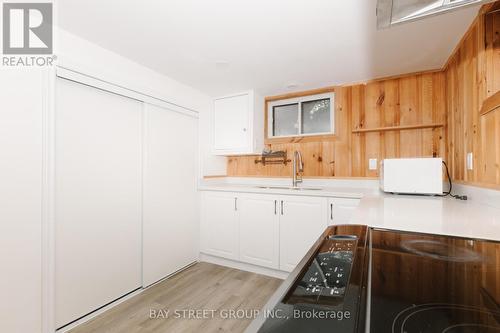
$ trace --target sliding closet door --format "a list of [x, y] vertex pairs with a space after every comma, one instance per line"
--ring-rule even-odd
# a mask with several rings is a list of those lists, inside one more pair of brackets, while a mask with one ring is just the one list
[[143, 284], [147, 286], [191, 263], [197, 259], [198, 221], [198, 202], [196, 189], [198, 145], [198, 119], [193, 117], [154, 106], [146, 105], [145, 120], [145, 140], [143, 242]]
[[141, 283], [141, 213], [142, 103], [128, 98], [58, 77], [56, 87], [55, 207], [56, 285], [56, 326], [60, 327], [140, 287]]

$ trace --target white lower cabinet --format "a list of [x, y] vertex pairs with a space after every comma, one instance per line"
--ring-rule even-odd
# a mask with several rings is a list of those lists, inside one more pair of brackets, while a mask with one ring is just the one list
[[264, 194], [255, 194], [216, 192], [202, 192], [201, 244], [201, 252], [224, 258], [284, 271], [292, 271], [328, 225], [327, 216], [327, 198], [299, 196], [279, 196]]
[[329, 225], [337, 224], [336, 225], [349, 223], [350, 220], [355, 210], [360, 203], [360, 199], [350, 198], [330, 198], [328, 201], [328, 221]]
[[233, 193], [221, 192], [204, 192], [202, 195], [201, 218], [201, 233], [200, 246], [201, 252], [212, 255], [234, 260], [239, 260], [239, 227], [237, 210], [238, 202], [237, 195]]
[[239, 226], [240, 230], [239, 235], [240, 261], [270, 268], [279, 269], [279, 222], [278, 199], [274, 197], [266, 195], [258, 195], [246, 194], [239, 197], [240, 204], [238, 208], [239, 216]]
[[327, 218], [325, 214], [327, 205], [327, 199], [319, 197], [300, 197], [291, 196], [287, 197], [282, 197], [280, 203], [280, 235], [279, 239], [280, 245], [280, 270], [287, 271], [292, 271], [299, 262], [322, 233], [327, 226]]

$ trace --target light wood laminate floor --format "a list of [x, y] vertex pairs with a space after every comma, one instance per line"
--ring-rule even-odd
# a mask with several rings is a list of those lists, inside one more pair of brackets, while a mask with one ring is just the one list
[[[252, 319], [224, 319], [220, 317], [227, 315], [229, 310], [260, 310], [280, 284], [282, 280], [207, 263], [198, 263], [174, 276], [144, 291], [140, 294], [103, 313], [92, 320], [77, 327], [69, 332], [73, 333], [104, 332], [113, 333], [124, 332], [128, 333], [139, 332], [178, 333], [201, 332], [205, 333], [214, 332], [229, 332], [234, 333], [243, 332]], [[213, 319], [210, 312], [207, 319], [174, 318], [176, 309], [178, 315], [183, 310], [215, 310]], [[168, 318], [150, 318], [150, 309], [156, 310], [170, 310]]]

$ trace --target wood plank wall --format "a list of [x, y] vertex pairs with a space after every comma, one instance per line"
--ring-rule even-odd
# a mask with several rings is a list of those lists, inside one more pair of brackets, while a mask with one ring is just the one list
[[[368, 165], [370, 157], [379, 159], [395, 157], [429, 157], [446, 155], [446, 127], [362, 133], [352, 133], [352, 130], [405, 125], [416, 125], [446, 122], [445, 87], [445, 77], [443, 72], [430, 72], [376, 81], [368, 83], [334, 88], [335, 98], [336, 135], [328, 138], [322, 137], [317, 140], [296, 138], [286, 143], [271, 143], [266, 146], [274, 150], [286, 150], [290, 157], [296, 149], [302, 153], [304, 161], [304, 176], [321, 177], [377, 177], [379, 172], [369, 170]], [[228, 176], [291, 176], [291, 165], [264, 165], [255, 163], [256, 156], [228, 156]]]
[[[478, 16], [450, 59], [445, 69], [446, 78], [447, 103], [449, 130], [448, 146], [452, 177], [456, 180], [485, 187], [500, 187], [500, 108], [480, 116], [481, 107], [486, 99], [494, 95], [500, 90], [500, 11], [500, 2], [484, 6]], [[474, 157], [473, 170], [467, 170], [466, 163], [466, 156], [467, 152], [472, 152]]]
[[[482, 7], [477, 17], [442, 70], [431, 72], [384, 79], [363, 84], [335, 87], [336, 128], [337, 134], [333, 137], [313, 139], [295, 139], [291, 142], [269, 143], [267, 147], [276, 150], [287, 150], [290, 157], [294, 150], [302, 151], [306, 177], [377, 177], [379, 172], [368, 170], [368, 160], [373, 157], [379, 159], [394, 157], [425, 157], [438, 156], [448, 160], [453, 180], [479, 186], [500, 188], [500, 108], [480, 116], [480, 111], [484, 101], [500, 90], [500, 11], [500, 1]], [[291, 166], [254, 164], [257, 156], [235, 156], [227, 158], [227, 176], [270, 176], [275, 177], [291, 175]], [[442, 122], [445, 127], [364, 133], [351, 133], [357, 129], [390, 126], [416, 125]], [[473, 152], [474, 170], [466, 170], [466, 152]]]

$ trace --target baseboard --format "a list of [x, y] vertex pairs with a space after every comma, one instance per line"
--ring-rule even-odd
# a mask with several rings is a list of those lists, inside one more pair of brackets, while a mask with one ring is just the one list
[[232, 268], [240, 270], [254, 273], [268, 276], [284, 280], [288, 277], [289, 273], [282, 271], [268, 268], [250, 264], [236, 261], [214, 256], [202, 253], [200, 252], [199, 261], [204, 262], [215, 264]]
[[140, 288], [106, 305], [71, 323], [66, 325], [61, 328], [56, 330], [56, 333], [64, 333], [69, 331], [91, 320], [110, 309], [142, 293], [146, 289]]
[[194, 261], [186, 265], [174, 272], [166, 276], [161, 279], [146, 286], [143, 286], [143, 289], [147, 289], [152, 287], [160, 283], [161, 283], [177, 274], [189, 268], [198, 263], [198, 261]]
[[198, 263], [198, 261], [194, 261], [176, 271], [153, 283], [145, 287], [141, 287], [138, 289], [106, 305], [67, 325], [57, 330], [56, 329], [56, 333], [64, 333], [69, 331], [80, 325], [81, 325], [89, 321], [103, 313], [120, 304], [140, 294], [144, 291], [158, 284], [163, 282], [168, 279]]

